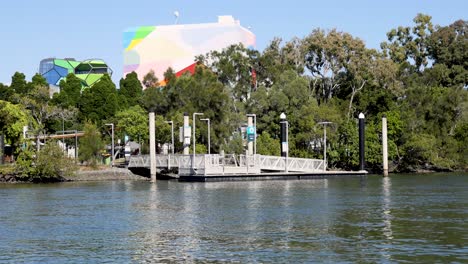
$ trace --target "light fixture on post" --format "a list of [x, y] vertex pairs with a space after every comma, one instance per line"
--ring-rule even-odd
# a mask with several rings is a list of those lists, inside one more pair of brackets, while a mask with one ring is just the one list
[[204, 113], [193, 113], [193, 145], [192, 163], [192, 171], [194, 167], [194, 166], [196, 150], [196, 140], [195, 136], [196, 136], [195, 132], [196, 128], [196, 116], [199, 115], [204, 115]]
[[208, 154], [210, 155], [211, 144], [210, 129], [210, 119], [208, 118], [204, 118], [206, 119], [199, 119], [202, 121], [207, 121], [208, 131]]
[[327, 167], [326, 151], [327, 151], [326, 134], [326, 125], [331, 124], [334, 122], [325, 121], [323, 122], [316, 123], [319, 125], [324, 125], [324, 171], [326, 171]]
[[180, 15], [179, 11], [175, 10], [177, 11], [174, 11], [175, 21], [176, 26], [178, 23], [178, 19]]
[[174, 128], [173, 121], [171, 120], [169, 121], [165, 121], [166, 123], [171, 124], [171, 147], [172, 153], [174, 156]]
[[359, 170], [362, 171], [365, 169], [365, 115], [361, 112], [358, 117], [359, 119]]
[[112, 162], [111, 166], [113, 167], [114, 165], [114, 124], [112, 123], [108, 123], [104, 125], [109, 126], [111, 126], [111, 156], [112, 154], [111, 158]]

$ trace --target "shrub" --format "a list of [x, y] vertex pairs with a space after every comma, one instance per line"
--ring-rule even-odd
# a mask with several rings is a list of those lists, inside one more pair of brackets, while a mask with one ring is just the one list
[[87, 122], [84, 127], [84, 136], [80, 138], [80, 150], [79, 155], [80, 161], [88, 162], [91, 166], [96, 167], [97, 163], [101, 156], [101, 151], [105, 145], [102, 140], [101, 135], [95, 124]]
[[72, 160], [64, 156], [63, 150], [58, 146], [56, 142], [50, 141], [40, 150], [37, 154], [34, 173], [32, 175], [32, 180], [35, 181], [45, 182], [62, 181], [64, 177], [73, 175], [76, 169], [74, 164]]
[[19, 179], [27, 181], [38, 182], [52, 182], [63, 181], [65, 176], [72, 176], [76, 170], [76, 168], [72, 160], [64, 156], [63, 150], [59, 147], [55, 141], [49, 141], [42, 149], [37, 152], [32, 151], [30, 147], [27, 147], [19, 152], [17, 161], [15, 165], [15, 170]]
[[26, 180], [30, 179], [30, 177], [34, 172], [34, 164], [35, 152], [32, 147], [31, 145], [26, 145], [22, 148], [18, 149], [18, 154], [15, 165], [15, 171], [17, 175], [16, 177], [21, 180]]

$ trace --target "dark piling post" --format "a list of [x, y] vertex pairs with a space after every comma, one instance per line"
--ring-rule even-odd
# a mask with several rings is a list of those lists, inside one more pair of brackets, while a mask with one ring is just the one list
[[365, 122], [365, 117], [363, 113], [360, 113], [359, 116], [359, 170], [364, 170], [365, 168]]
[[287, 119], [286, 121], [286, 117], [285, 113], [281, 113], [280, 117], [281, 133], [281, 156], [284, 157], [285, 163], [285, 171], [287, 174], [288, 170], [288, 150], [289, 152], [288, 143], [288, 131], [289, 125]]
[[287, 129], [287, 125], [286, 116], [283, 112], [280, 116], [280, 123], [281, 149], [281, 156], [283, 157], [287, 157], [288, 148]]

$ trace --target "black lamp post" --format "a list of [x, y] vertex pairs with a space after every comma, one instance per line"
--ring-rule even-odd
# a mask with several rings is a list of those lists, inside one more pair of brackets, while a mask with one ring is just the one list
[[360, 156], [359, 163], [359, 170], [364, 170], [365, 168], [365, 144], [364, 146], [365, 140], [365, 117], [363, 113], [360, 113], [359, 116], [359, 158]]

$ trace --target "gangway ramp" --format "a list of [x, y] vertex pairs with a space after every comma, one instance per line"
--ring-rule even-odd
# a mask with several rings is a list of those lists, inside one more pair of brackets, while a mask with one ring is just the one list
[[[181, 155], [156, 155], [156, 167], [160, 169], [165, 168], [170, 169], [174, 168], [178, 168], [179, 164], [179, 156], [183, 156]], [[150, 156], [148, 155], [133, 155], [135, 156], [131, 156], [129, 161], [128, 168], [150, 168]]]
[[261, 170], [276, 171], [301, 172], [310, 172], [325, 171], [324, 161], [317, 159], [295, 158], [287, 157], [269, 156], [259, 155], [259, 165]]

